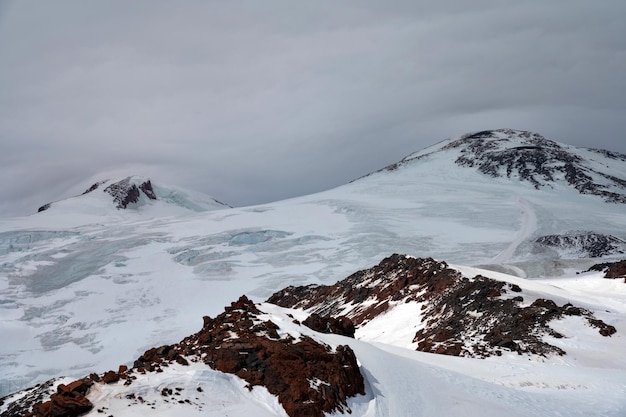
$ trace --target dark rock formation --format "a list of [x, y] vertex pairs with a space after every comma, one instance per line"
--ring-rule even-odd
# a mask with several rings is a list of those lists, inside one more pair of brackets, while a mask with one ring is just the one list
[[555, 235], [548, 235], [542, 236], [536, 239], [536, 243], [541, 246], [548, 247], [563, 251], [569, 251], [578, 253], [581, 257], [599, 257], [616, 254], [624, 253], [626, 250], [626, 242], [623, 240], [614, 236], [601, 234], [592, 232], [570, 232], [570, 233]]
[[[205, 363], [220, 371], [234, 374], [247, 381], [250, 386], [263, 385], [271, 393], [276, 395], [289, 416], [322, 416], [327, 412], [347, 410], [346, 398], [364, 393], [364, 383], [353, 352], [348, 346], [338, 346], [335, 352], [329, 347], [304, 336], [298, 341], [291, 338], [280, 338], [277, 325], [270, 321], [260, 321], [256, 316], [261, 313], [252, 302], [243, 296], [214, 319], [206, 317], [203, 329], [198, 333], [183, 340], [179, 345], [185, 354], [202, 355]], [[139, 361], [146, 361], [145, 354]]]
[[[157, 198], [150, 180], [146, 180], [138, 185], [133, 182], [133, 177], [128, 177], [120, 181], [111, 184], [103, 190], [114, 198], [114, 202], [118, 209], [126, 209], [130, 204], [139, 202], [142, 192], [149, 200], [156, 200]], [[110, 180], [103, 180], [95, 183], [82, 193], [81, 196], [87, 194], [99, 189], [100, 186], [108, 182]], [[53, 203], [48, 203], [38, 208], [38, 213], [49, 209]]]
[[123, 180], [112, 184], [105, 188], [104, 191], [114, 197], [114, 201], [118, 209], [125, 209], [130, 204], [138, 202], [142, 192], [147, 197], [152, 200], [157, 200], [150, 180], [145, 181], [138, 186], [131, 182], [132, 177], [128, 177]]
[[91, 410], [94, 406], [85, 396], [93, 382], [86, 377], [85, 379], [77, 380], [68, 385], [60, 384], [57, 389], [57, 392], [51, 395], [49, 400], [44, 402], [38, 403], [33, 407], [31, 412], [25, 414], [25, 417], [73, 417], [81, 415]]
[[[589, 194], [603, 197], [607, 202], [618, 203], [626, 203], [626, 180], [591, 168], [582, 158], [555, 142], [546, 139], [536, 133], [500, 129], [475, 133], [448, 144], [446, 148], [461, 148], [461, 154], [455, 162], [460, 166], [475, 167], [482, 173], [495, 177], [515, 177], [532, 184], [536, 188], [547, 186], [558, 180], [563, 179], [582, 194]], [[626, 160], [626, 156], [606, 151], [596, 151], [608, 158], [622, 161]], [[501, 135], [521, 139], [524, 145], [511, 147], [506, 145], [511, 140]]]
[[[558, 182], [564, 183], [574, 188], [581, 194], [596, 195], [611, 203], [626, 203], [626, 179], [615, 177], [610, 170], [603, 170], [602, 165], [591, 163], [575, 153], [570, 148], [531, 132], [508, 129], [496, 129], [467, 134], [456, 140], [451, 141], [439, 150], [417, 156], [411, 155], [398, 162], [388, 166], [378, 172], [386, 170], [395, 170], [407, 164], [438, 152], [453, 149], [461, 150], [455, 161], [457, 165], [475, 169], [484, 174], [493, 177], [505, 177], [530, 183], [536, 188], [551, 187]], [[604, 150], [586, 149], [596, 153], [608, 163], [626, 163], [626, 155]]]
[[623, 261], [616, 262], [609, 265], [604, 278], [616, 279], [614, 278], [626, 278], [626, 260], [621, 260]]
[[623, 278], [626, 284], [626, 259], [621, 261], [615, 262], [602, 263], [594, 265], [587, 271], [605, 271], [605, 278], [612, 279], [619, 279]]
[[[267, 301], [285, 307], [307, 309], [313, 313], [329, 316], [336, 315], [350, 307], [347, 315], [358, 327], [400, 303], [423, 302], [421, 317], [415, 317], [416, 322], [422, 320], [424, 327], [416, 333], [414, 341], [420, 351], [461, 356], [483, 357], [500, 354], [506, 349], [520, 353], [543, 355], [566, 353], [559, 348], [544, 341], [542, 336], [564, 337], [549, 327], [549, 321], [568, 315], [578, 315], [586, 317], [589, 324], [599, 328], [602, 335], [611, 335], [610, 326], [594, 318], [590, 311], [570, 305], [558, 306], [553, 301], [540, 299], [527, 306], [523, 306], [523, 291], [519, 286], [498, 281], [478, 275], [472, 278], [464, 277], [458, 272], [449, 268], [445, 262], [438, 262], [430, 258], [424, 259], [393, 255], [372, 268], [358, 272], [332, 286], [311, 285], [300, 287], [289, 287], [272, 295]], [[505, 296], [509, 291], [520, 294], [512, 297]]]
[[110, 180], [104, 180], [95, 183], [91, 185], [88, 189], [84, 191], [81, 195], [84, 195], [89, 193], [99, 188], [99, 186], [109, 181]]
[[332, 317], [323, 317], [317, 314], [313, 313], [304, 320], [302, 324], [316, 331], [323, 333], [332, 333], [354, 338], [355, 330], [354, 325], [350, 319], [344, 316], [336, 318]]
[[[2, 417], [20, 417], [29, 412], [34, 404], [39, 404], [50, 399], [51, 394], [57, 393], [55, 387], [54, 389], [55, 380], [50, 380], [43, 383], [17, 393], [9, 395], [0, 399], [0, 404], [8, 404], [7, 409], [2, 413]], [[14, 398], [19, 398], [19, 400], [15, 400]]]
[[[90, 410], [95, 406], [85, 396], [93, 384], [116, 384], [132, 385], [138, 374], [149, 372], [164, 372], [173, 362], [187, 367], [190, 362], [203, 362], [215, 370], [236, 375], [247, 382], [250, 389], [254, 386], [265, 386], [270, 393], [275, 394], [289, 416], [302, 416], [323, 417], [324, 413], [336, 411], [352, 412], [347, 406], [347, 398], [364, 393], [364, 382], [353, 351], [347, 346], [338, 346], [334, 349], [305, 336], [297, 340], [290, 336], [281, 337], [278, 332], [279, 328], [274, 322], [259, 320], [260, 310], [244, 296], [224, 309], [226, 311], [215, 318], [205, 317], [202, 331], [183, 339], [180, 343], [152, 348], [143, 353], [134, 363], [132, 368], [122, 365], [115, 371], [111, 370], [99, 375], [94, 374], [66, 385], [60, 385], [55, 393], [49, 392], [52, 384], [46, 389], [35, 390], [30, 396], [22, 397], [13, 403], [3, 417], [26, 416], [30, 417], [77, 416]], [[350, 323], [347, 319], [329, 320], [330, 325], [349, 333]], [[172, 396], [172, 389], [163, 388], [162, 396]]]

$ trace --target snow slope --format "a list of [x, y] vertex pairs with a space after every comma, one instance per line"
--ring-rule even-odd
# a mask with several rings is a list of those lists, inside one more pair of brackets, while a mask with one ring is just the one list
[[[196, 330], [201, 316], [217, 314], [224, 305], [243, 294], [260, 301], [284, 286], [312, 283], [334, 283], [359, 269], [368, 268], [390, 253], [405, 253], [421, 257], [430, 256], [455, 264], [513, 273], [521, 277], [539, 278], [553, 289], [564, 299], [572, 297], [596, 306], [606, 303], [619, 312], [606, 317], [625, 335], [622, 287], [594, 291], [601, 279], [574, 274], [599, 260], [566, 258], [533, 244], [536, 237], [578, 230], [589, 230], [626, 239], [626, 218], [623, 204], [608, 203], [600, 196], [583, 194], [563, 181], [541, 187], [510, 177], [494, 177], [455, 163], [463, 149], [447, 146], [454, 138], [407, 158], [394, 170], [385, 170], [326, 192], [259, 206], [180, 214], [152, 215], [149, 203], [138, 212], [107, 209], [106, 213], [99, 212], [100, 202], [85, 204], [82, 210], [52, 210], [64, 206], [56, 202], [49, 211], [26, 217], [0, 220], [0, 333], [4, 342], [0, 347], [0, 396], [58, 375], [81, 376], [90, 371], [102, 372], [117, 366], [122, 359], [136, 357], [147, 348], [178, 340]], [[573, 401], [570, 411], [587, 410], [572, 392], [557, 389], [544, 365], [537, 374], [546, 376], [546, 383], [535, 379], [515, 392], [530, 392], [545, 383], [556, 396]], [[595, 166], [607, 166], [615, 177], [625, 178], [623, 166], [597, 152], [567, 147], [569, 151], [585, 157]], [[585, 393], [594, 394], [603, 386], [590, 366], [591, 387]], [[406, 353], [412, 359], [389, 359], [402, 368], [404, 360], [419, 363], [420, 354]], [[622, 367], [608, 380], [617, 383], [624, 376]], [[387, 349], [357, 344], [367, 353]], [[524, 384], [529, 381], [513, 379], [503, 385]], [[470, 411], [469, 393], [460, 404]], [[450, 359], [435, 358], [443, 364]]]

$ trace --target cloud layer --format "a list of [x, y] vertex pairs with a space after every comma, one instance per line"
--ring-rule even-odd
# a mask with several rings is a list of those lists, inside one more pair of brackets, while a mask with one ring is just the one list
[[46, 201], [65, 197], [88, 177], [113, 170], [155, 176], [166, 182], [205, 192], [236, 206], [264, 202], [330, 188], [383, 166], [442, 139], [474, 130], [509, 127], [536, 131], [553, 140], [579, 146], [607, 148], [625, 153], [626, 69], [626, 2], [610, 0], [592, 4], [585, 0], [526, 1], [443, 1], [432, 4], [410, 1], [372, 2], [206, 1], [106, 1], [36, 1], [3, 2], [0, 8], [0, 155], [0, 215], [30, 213]]

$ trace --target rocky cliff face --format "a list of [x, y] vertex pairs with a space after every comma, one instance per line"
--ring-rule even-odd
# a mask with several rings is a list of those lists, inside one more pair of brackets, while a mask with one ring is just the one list
[[313, 285], [287, 288], [275, 293], [267, 301], [285, 307], [304, 309], [323, 316], [335, 316], [344, 315], [351, 319], [357, 327], [363, 326], [376, 317], [389, 311], [398, 305], [408, 303], [422, 303], [422, 314], [413, 319], [422, 326], [413, 339], [420, 351], [460, 356], [483, 357], [502, 354], [504, 349], [523, 354], [547, 355], [552, 354], [564, 355], [563, 350], [544, 341], [544, 336], [565, 337], [549, 327], [550, 321], [566, 316], [583, 316], [590, 326], [598, 328], [601, 336], [609, 336], [616, 332], [615, 328], [595, 318], [592, 313], [582, 308], [567, 304], [560, 306], [551, 300], [541, 299], [525, 302], [523, 290], [518, 286], [495, 280], [482, 276], [466, 277], [443, 262], [399, 255], [393, 255], [372, 268], [358, 272], [332, 286]]

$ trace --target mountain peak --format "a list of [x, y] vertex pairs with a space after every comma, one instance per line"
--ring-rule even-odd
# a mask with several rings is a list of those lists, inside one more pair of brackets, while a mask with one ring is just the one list
[[[229, 206], [209, 196], [199, 193], [174, 187], [154, 184], [151, 179], [141, 176], [131, 175], [118, 180], [106, 179], [95, 182], [79, 195], [44, 205], [38, 208], [38, 212], [46, 211], [53, 206], [64, 206], [65, 211], [79, 212], [86, 211], [93, 213], [96, 208], [98, 213], [109, 212], [109, 208], [115, 212], [119, 210], [142, 210], [150, 206], [160, 206], [172, 208], [181, 208], [187, 211], [198, 212], [221, 208], [225, 208]], [[166, 210], [167, 214], [172, 210]]]
[[506, 178], [531, 184], [536, 189], [551, 188], [560, 183], [574, 188], [581, 194], [600, 196], [608, 203], [626, 203], [626, 155], [610, 151], [575, 147], [550, 140], [537, 133], [527, 131], [510, 129], [496, 129], [469, 133], [456, 138], [449, 139], [434, 147], [409, 155], [398, 163], [389, 166], [385, 170], [393, 170], [405, 165], [414, 163], [426, 157], [445, 154], [445, 158], [453, 158], [455, 165], [476, 170], [481, 173], [494, 178]]
[[461, 136], [459, 139], [453, 140], [444, 147], [444, 149], [463, 146], [493, 149], [523, 149], [560, 148], [558, 143], [547, 139], [540, 134], [528, 131], [509, 129], [495, 129], [469, 133]]

